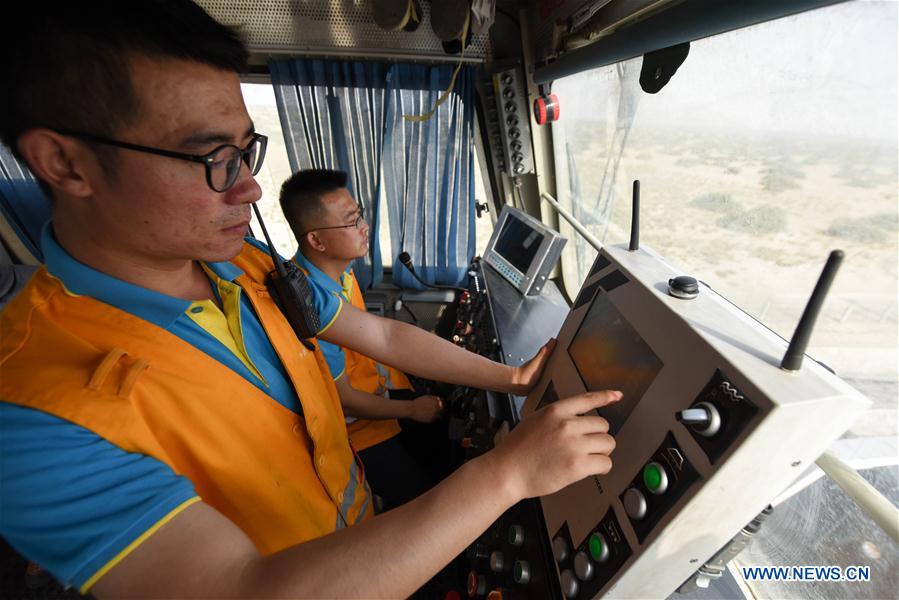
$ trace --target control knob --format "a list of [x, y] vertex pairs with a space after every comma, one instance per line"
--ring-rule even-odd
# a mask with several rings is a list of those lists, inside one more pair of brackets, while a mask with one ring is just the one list
[[579, 589], [579, 585], [575, 576], [571, 570], [567, 569], [560, 575], [560, 582], [563, 595], [568, 599], [572, 599], [577, 596]]
[[642, 492], [636, 488], [632, 487], [625, 492], [623, 499], [624, 506], [627, 513], [633, 520], [640, 520], [646, 515], [648, 508], [646, 499]]
[[592, 533], [587, 544], [591, 555], [594, 560], [601, 563], [607, 561], [610, 555], [609, 547], [604, 535], [600, 533]]
[[469, 572], [467, 583], [467, 593], [470, 598], [474, 598], [485, 594], [487, 585], [485, 577], [473, 570]]
[[489, 553], [487, 548], [484, 544], [477, 543], [470, 547], [467, 552], [469, 560], [474, 561], [479, 561], [487, 558]]
[[529, 583], [531, 575], [529, 563], [527, 561], [519, 560], [515, 562], [513, 569], [513, 579], [515, 582], [523, 585]]
[[511, 545], [516, 547], [520, 547], [524, 542], [525, 533], [524, 528], [520, 525], [512, 525], [509, 530], [508, 536], [508, 540]]
[[554, 538], [552, 545], [552, 549], [554, 557], [557, 563], [562, 563], [568, 558], [569, 552], [569, 546], [568, 541], [562, 536]]
[[503, 571], [504, 563], [503, 553], [496, 551], [491, 553], [489, 562], [490, 568], [493, 572], [497, 573], [501, 573]]
[[718, 433], [722, 424], [722, 420], [718, 409], [711, 402], [701, 401], [696, 403], [690, 408], [678, 412], [676, 416], [677, 420], [689, 426], [694, 432], [704, 437], [711, 437]]
[[661, 464], [653, 461], [647, 464], [643, 470], [643, 483], [650, 492], [656, 495], [662, 495], [667, 491], [669, 483], [667, 472]]
[[593, 563], [584, 551], [579, 551], [574, 558], [574, 569], [578, 578], [583, 581], [589, 581], [593, 577], [595, 569]]

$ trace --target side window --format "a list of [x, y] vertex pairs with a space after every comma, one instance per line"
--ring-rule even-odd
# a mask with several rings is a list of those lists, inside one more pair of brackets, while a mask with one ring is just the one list
[[[846, 256], [818, 319], [808, 352], [873, 401], [870, 409], [830, 448], [891, 501], [896, 499], [895, 444], [897, 424], [897, 207], [897, 3], [856, 0], [692, 42], [688, 58], [663, 90], [648, 95], [639, 88], [640, 58], [555, 80], [553, 90], [562, 101], [561, 120], [552, 126], [558, 198], [604, 245], [626, 243], [629, 236], [632, 180], [641, 180], [641, 245], [651, 247], [684, 273], [696, 276], [783, 337], [790, 338], [831, 249], [842, 249]], [[776, 513], [737, 561], [741, 566], [767, 564], [866, 564], [884, 574], [863, 589], [831, 582], [818, 595], [881, 597], [897, 586], [889, 556], [892, 540], [828, 478], [814, 484], [815, 467], [775, 501]], [[575, 296], [597, 252], [564, 223], [561, 230], [570, 239], [563, 256], [564, 282], [570, 296]], [[808, 596], [809, 582], [746, 582], [755, 597]]]
[[[641, 241], [687, 273], [698, 277], [786, 339], [791, 336], [830, 250], [840, 248], [846, 256], [817, 324], [809, 351], [874, 401], [874, 409], [851, 430], [857, 435], [894, 436], [896, 431], [897, 363], [897, 103], [896, 4], [887, 2], [848, 2], [693, 42], [687, 59], [666, 87], [652, 96], [639, 87], [640, 58], [557, 80], [552, 88], [564, 105], [561, 121], [553, 124], [559, 199], [605, 244], [624, 243], [629, 237], [632, 180], [641, 180]], [[571, 230], [563, 261], [566, 289], [576, 295], [596, 252]]]
[[[278, 199], [281, 185], [291, 174], [281, 126], [272, 86], [268, 83], [242, 83], [241, 88], [247, 108], [257, 132], [268, 136], [268, 144], [265, 159], [256, 180], [262, 189], [263, 195], [257, 205], [264, 220], [267, 229], [277, 250], [282, 256], [289, 257], [293, 256], [297, 247], [295, 238], [281, 211]], [[251, 226], [256, 237], [264, 242], [264, 236], [254, 214]]]
[[[248, 110], [258, 132], [267, 135], [269, 139], [265, 161], [256, 179], [264, 194], [258, 205], [269, 233], [278, 251], [285, 256], [292, 256], [296, 249], [296, 240], [282, 214], [278, 200], [281, 185], [291, 174], [279, 116], [272, 86], [268, 83], [242, 83], [241, 87]], [[476, 254], [482, 253], [492, 232], [495, 216], [486, 213], [475, 219], [476, 243]], [[384, 267], [392, 266], [395, 257], [390, 242], [388, 219], [384, 218], [380, 222], [379, 234]], [[482, 203], [487, 201], [487, 193], [481, 178], [481, 169], [475, 168], [475, 192], [477, 200]], [[263, 239], [261, 228], [257, 224], [254, 216], [252, 227], [257, 237]], [[386, 215], [387, 207], [383, 196], [380, 200], [381, 215]]]

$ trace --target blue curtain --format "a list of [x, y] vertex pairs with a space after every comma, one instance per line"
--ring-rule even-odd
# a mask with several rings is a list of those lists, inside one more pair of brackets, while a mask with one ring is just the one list
[[376, 63], [312, 60], [273, 61], [269, 66], [292, 172], [309, 168], [326, 168], [343, 170], [349, 174], [348, 189], [365, 210], [370, 226], [370, 254], [359, 260], [352, 266], [361, 286], [367, 288], [381, 280], [383, 271], [378, 238], [379, 220], [378, 201], [381, 183], [381, 150], [383, 145], [385, 88], [387, 65]]
[[382, 259], [378, 236], [380, 218], [378, 198], [385, 193], [394, 264], [393, 281], [401, 287], [422, 288], [395, 259], [403, 250], [410, 253], [417, 273], [429, 283], [458, 284], [464, 280], [468, 261], [474, 251], [474, 159], [472, 133], [474, 106], [474, 70], [463, 68], [448, 99], [442, 104], [431, 119], [420, 123], [403, 120], [402, 115], [427, 113], [450, 83], [453, 67], [312, 60], [291, 60], [270, 62], [270, 70], [292, 171], [307, 168], [335, 168], [349, 172], [349, 190], [371, 216], [370, 255], [353, 265], [362, 286], [366, 288], [382, 280]]
[[[37, 262], [43, 262], [43, 256], [40, 247], [40, 234], [42, 226], [50, 219], [50, 201], [40, 189], [36, 180], [26, 165], [15, 158], [9, 148], [0, 143], [0, 212], [16, 237], [16, 240], [5, 239], [6, 246], [12, 246], [13, 254], [18, 255], [14, 244], [19, 243]], [[17, 256], [21, 261], [28, 257]]]
[[[462, 68], [453, 91], [432, 117], [424, 122], [406, 121], [402, 115], [427, 113], [450, 83], [453, 68], [398, 64], [392, 67], [388, 76], [388, 95], [384, 155], [384, 177], [392, 246], [397, 257], [403, 250], [409, 253], [417, 274], [428, 283], [459, 285], [465, 280], [468, 265], [475, 248], [474, 203], [474, 154], [473, 149], [474, 73], [471, 67]], [[393, 280], [399, 287], [423, 289], [394, 256]]]

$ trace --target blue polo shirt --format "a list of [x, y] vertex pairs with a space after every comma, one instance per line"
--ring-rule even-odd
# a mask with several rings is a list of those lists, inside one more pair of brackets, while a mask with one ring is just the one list
[[[313, 292], [315, 308], [318, 312], [321, 325], [320, 334], [333, 324], [344, 305], [350, 303], [344, 284], [337, 282], [306, 258], [298, 248], [293, 260], [306, 272]], [[345, 373], [345, 354], [341, 347], [332, 343], [319, 339], [319, 347], [327, 363], [332, 376], [336, 380]], [[342, 280], [349, 281], [349, 266], [342, 275]]]
[[[44, 412], [0, 401], [0, 535], [22, 554], [49, 570], [61, 583], [78, 587], [84, 593], [103, 574], [150, 534], [198, 498], [192, 483], [155, 458], [125, 451], [87, 429]], [[246, 296], [234, 281], [243, 271], [229, 262], [201, 263], [222, 308], [210, 300], [194, 302], [171, 297], [116, 279], [78, 262], [56, 242], [49, 224], [42, 231], [42, 245], [49, 273], [61, 281], [71, 294], [89, 296], [141, 318], [180, 337], [244, 377], [275, 400], [297, 413], [300, 400]], [[248, 241], [268, 251], [265, 246], [248, 237]]]

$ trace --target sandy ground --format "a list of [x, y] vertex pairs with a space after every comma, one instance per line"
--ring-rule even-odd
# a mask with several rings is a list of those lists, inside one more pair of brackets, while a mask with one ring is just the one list
[[[896, 146], [828, 137], [811, 144], [771, 138], [717, 139], [711, 135], [686, 138], [654, 129], [651, 135], [632, 132], [618, 166], [611, 192], [601, 192], [603, 179], [612, 180], [606, 133], [595, 120], [567, 125], [569, 151], [574, 156], [585, 222], [606, 243], [625, 242], [629, 233], [632, 179], [641, 179], [641, 241], [690, 274], [701, 279], [781, 335], [789, 339], [831, 249], [842, 249], [846, 256], [817, 323], [808, 353], [828, 364], [876, 402], [872, 410], [854, 429], [861, 435], [891, 435], [896, 433], [897, 297], [897, 189]], [[578, 278], [588, 271], [595, 253], [581, 241], [578, 245]], [[608, 228], [601, 217], [603, 207], [612, 214]]]

